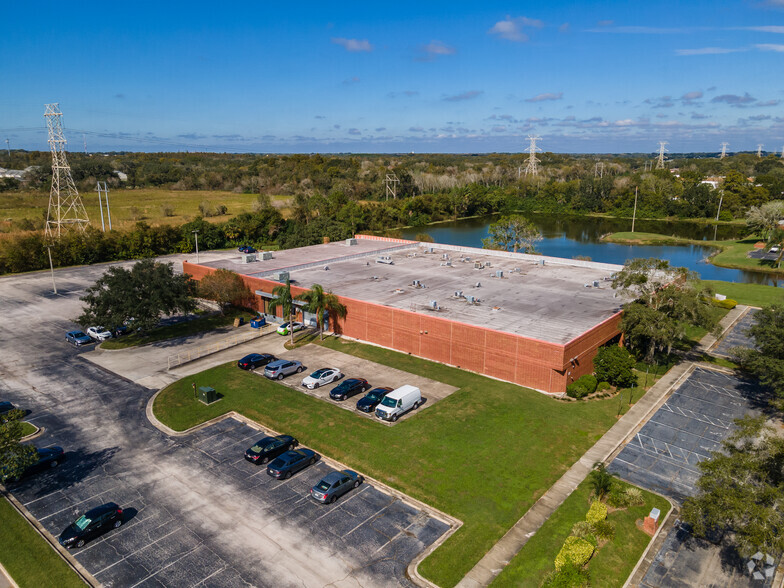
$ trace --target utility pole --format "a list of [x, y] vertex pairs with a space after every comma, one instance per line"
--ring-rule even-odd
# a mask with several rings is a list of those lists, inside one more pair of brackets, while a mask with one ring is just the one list
[[782, 148], [781, 159], [784, 159], [784, 145]]
[[659, 142], [659, 153], [656, 166], [656, 169], [665, 169], [665, 154], [668, 150], [666, 148], [667, 142]]
[[722, 204], [723, 200], [723, 188], [720, 192], [720, 201], [718, 207], [716, 218], [717, 223], [718, 222]]
[[388, 200], [389, 195], [392, 195], [393, 199], [396, 199], [397, 185], [399, 182], [399, 180], [395, 173], [389, 173], [385, 175], [384, 185], [385, 183], [385, 200]]
[[528, 135], [529, 142], [529, 146], [526, 150], [529, 154], [528, 161], [525, 170], [525, 174], [526, 176], [530, 174], [535, 177], [538, 176], [539, 171], [538, 164], [541, 161], [536, 157], [536, 153], [543, 151], [535, 145], [537, 140], [541, 140], [541, 137]]
[[638, 195], [638, 187], [635, 187], [635, 198], [633, 214], [633, 218], [631, 231], [633, 234], [635, 224]]
[[57, 290], [55, 281], [51, 251], [51, 245], [46, 245], [50, 264], [51, 278], [52, 276], [53, 291], [55, 295], [57, 294]]
[[9, 140], [7, 137], [5, 140], [7, 147], [7, 152], [9, 159], [10, 157], [10, 151]]
[[726, 150], [729, 144], [728, 142], [723, 142], [722, 144], [721, 142], [722, 149], [720, 157], [720, 159], [724, 159], [727, 155], [726, 154]]
[[194, 234], [195, 240], [195, 244], [197, 259], [197, 264], [200, 264], [199, 257], [198, 240], [198, 236], [199, 230], [193, 230], [192, 233]]
[[83, 232], [89, 223], [88, 217], [80, 196], [75, 186], [66, 157], [66, 146], [67, 142], [64, 136], [62, 121], [62, 114], [57, 103], [45, 104], [45, 117], [48, 129], [48, 136], [52, 157], [52, 180], [45, 232], [46, 236], [50, 238], [59, 238], [64, 230], [75, 228]]
[[758, 158], [762, 158], [762, 152], [763, 144], [758, 144], [757, 147], [757, 156]]
[[83, 134], [84, 153], [86, 156], [87, 154], [86, 137], [86, 136], [87, 135]]

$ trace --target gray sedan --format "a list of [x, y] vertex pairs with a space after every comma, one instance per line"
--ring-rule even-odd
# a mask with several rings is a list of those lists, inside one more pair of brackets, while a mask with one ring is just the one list
[[322, 503], [332, 503], [336, 501], [338, 497], [344, 494], [353, 488], [357, 488], [364, 480], [363, 476], [351, 470], [343, 470], [341, 471], [334, 471], [328, 474], [318, 483], [311, 489], [310, 494], [316, 500]]

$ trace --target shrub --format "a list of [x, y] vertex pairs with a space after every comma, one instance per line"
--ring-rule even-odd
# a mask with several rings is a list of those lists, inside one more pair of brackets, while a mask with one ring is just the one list
[[592, 524], [596, 522], [605, 520], [607, 516], [607, 505], [598, 500], [594, 500], [592, 503], [586, 516], [586, 521]]
[[629, 496], [628, 496], [623, 488], [617, 485], [608, 493], [607, 502], [610, 506], [617, 508], [624, 508], [630, 506]]
[[607, 390], [612, 388], [612, 386], [609, 382], [603, 381], [599, 383], [597, 387], [597, 391], [602, 391]]
[[714, 298], [711, 301], [714, 306], [725, 309], [734, 309], [737, 305], [737, 301], [728, 298], [723, 300], [718, 300]]
[[625, 493], [629, 505], [639, 506], [644, 504], [644, 500], [642, 492], [639, 488], [631, 487], [626, 487]]
[[577, 382], [572, 383], [567, 385], [566, 393], [570, 398], [580, 399], [588, 395], [589, 393], [587, 389]]
[[162, 204], [160, 208], [161, 215], [165, 217], [170, 217], [174, 216], [174, 207], [168, 204]]
[[584, 538], [588, 535], [591, 535], [593, 532], [591, 524], [586, 521], [579, 521], [572, 526], [571, 535], [577, 537]]
[[580, 385], [587, 390], [589, 394], [590, 394], [596, 391], [598, 384], [597, 378], [593, 374], [589, 374], [579, 377], [575, 383]]
[[602, 498], [613, 489], [613, 475], [607, 471], [605, 465], [601, 462], [597, 462], [594, 466], [594, 470], [590, 472], [589, 476], [590, 478], [589, 484], [598, 499]]
[[552, 571], [547, 574], [540, 585], [543, 588], [583, 588], [589, 586], [589, 575], [587, 569], [570, 564], [566, 564], [559, 570]]
[[632, 371], [636, 364], [636, 360], [626, 348], [615, 345], [609, 345], [599, 349], [593, 361], [596, 376], [599, 380], [607, 382], [619, 388], [623, 388], [636, 386], [637, 382], [637, 375]]
[[555, 567], [558, 572], [569, 564], [576, 566], [582, 566], [589, 561], [594, 552], [595, 548], [589, 541], [575, 536], [571, 536], [566, 539], [563, 546], [555, 559]]
[[608, 541], [614, 539], [615, 529], [614, 524], [608, 520], [595, 521], [591, 526], [595, 536], [597, 538], [604, 541]]

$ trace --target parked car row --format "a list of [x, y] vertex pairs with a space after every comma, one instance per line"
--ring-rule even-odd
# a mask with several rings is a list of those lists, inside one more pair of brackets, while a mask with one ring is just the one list
[[120, 337], [128, 332], [128, 327], [124, 325], [117, 328], [113, 331], [108, 330], [102, 326], [91, 326], [86, 329], [86, 333], [79, 330], [74, 330], [66, 332], [65, 337], [66, 341], [77, 347], [95, 342], [102, 342], [112, 338]]
[[[289, 435], [280, 435], [276, 436], [266, 436], [245, 451], [245, 459], [257, 465], [267, 464], [267, 474], [274, 478], [284, 480], [289, 478], [294, 474], [314, 464], [320, 459], [320, 455], [310, 449], [304, 448], [296, 449], [298, 442], [295, 438]], [[333, 503], [339, 497], [364, 482], [363, 476], [351, 470], [342, 470], [329, 473], [311, 488], [309, 493], [312, 498], [323, 503]]]

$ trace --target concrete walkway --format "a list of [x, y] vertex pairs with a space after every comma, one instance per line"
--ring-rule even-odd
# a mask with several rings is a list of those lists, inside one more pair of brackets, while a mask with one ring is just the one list
[[4, 567], [0, 563], [0, 588], [19, 588], [18, 584], [16, 583]]
[[[490, 550], [458, 584], [458, 588], [475, 588], [488, 586], [552, 514], [587, 476], [596, 462], [605, 461], [632, 437], [661, 405], [669, 395], [693, 370], [696, 364], [692, 361], [686, 360], [673, 367], [658, 381], [648, 391], [625, 415], [558, 480]], [[748, 312], [748, 307], [740, 305], [733, 309], [720, 321], [721, 335], [717, 338], [710, 334], [704, 337], [689, 357], [698, 359], [700, 355], [713, 347], [722, 336]]]

